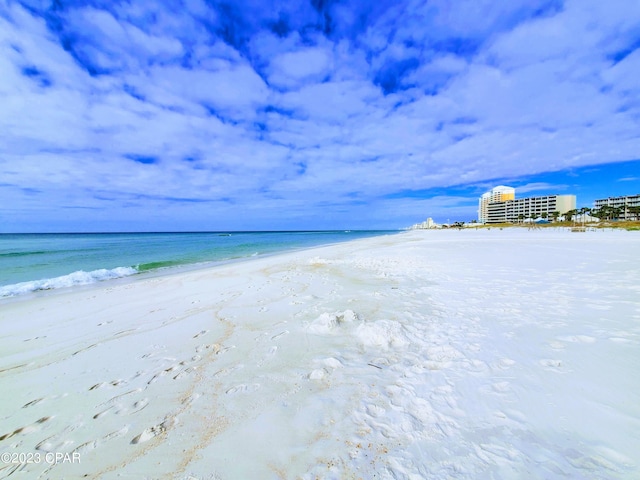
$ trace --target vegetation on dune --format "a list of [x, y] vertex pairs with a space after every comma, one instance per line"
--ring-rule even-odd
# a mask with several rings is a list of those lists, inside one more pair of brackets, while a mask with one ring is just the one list
[[[542, 219], [550, 223], [535, 223], [536, 218], [528, 217], [522, 214], [518, 215], [517, 223], [483, 224], [472, 222], [474, 228], [496, 228], [515, 227], [540, 228], [573, 227], [587, 227], [596, 229], [609, 228], [620, 228], [632, 231], [640, 230], [640, 206], [634, 206], [614, 207], [606, 205], [598, 209], [586, 207], [571, 210], [562, 214], [557, 211], [547, 214], [546, 212], [541, 215]], [[449, 227], [462, 228], [466, 222], [456, 222]]]
[[[618, 221], [587, 222], [583, 223], [579, 221], [571, 220], [573, 221], [559, 221], [551, 223], [540, 224], [532, 223], [511, 223], [489, 224], [468, 224], [465, 226], [477, 229], [506, 228], [535, 228], [537, 229], [565, 227], [563, 228], [586, 227], [590, 229], [624, 229], [630, 231], [640, 231], [640, 220]], [[449, 228], [462, 228], [465, 222], [457, 222]]]

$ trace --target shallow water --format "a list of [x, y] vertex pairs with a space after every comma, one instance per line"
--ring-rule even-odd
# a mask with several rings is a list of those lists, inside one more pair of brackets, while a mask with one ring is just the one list
[[380, 231], [323, 231], [319, 232], [217, 232], [195, 233], [114, 233], [70, 234], [0, 234], [0, 297], [17, 295], [39, 290], [46, 290], [123, 277], [160, 269], [203, 263], [219, 262], [344, 241], [389, 233]]

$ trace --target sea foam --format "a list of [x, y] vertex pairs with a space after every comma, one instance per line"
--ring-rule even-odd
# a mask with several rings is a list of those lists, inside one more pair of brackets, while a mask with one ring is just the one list
[[19, 283], [0, 287], [0, 297], [14, 296], [42, 290], [49, 290], [80, 285], [84, 285], [106, 280], [115, 279], [137, 274], [138, 270], [132, 267], [119, 267], [112, 269], [99, 269], [88, 272], [84, 271], [77, 271], [67, 275], [57, 277]]

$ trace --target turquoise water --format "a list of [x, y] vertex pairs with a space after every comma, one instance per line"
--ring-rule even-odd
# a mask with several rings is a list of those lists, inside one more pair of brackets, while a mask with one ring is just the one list
[[112, 233], [90, 234], [0, 234], [0, 297], [14, 296], [39, 290], [46, 290], [91, 283], [167, 268], [227, 261], [261, 255], [391, 233], [384, 231], [326, 231], [322, 232], [251, 232], [171, 233]]

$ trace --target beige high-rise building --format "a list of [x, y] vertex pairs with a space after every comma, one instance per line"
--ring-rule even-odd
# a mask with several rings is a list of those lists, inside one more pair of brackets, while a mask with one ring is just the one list
[[479, 200], [478, 222], [491, 224], [504, 223], [515, 223], [527, 219], [547, 218], [552, 219], [555, 211], [561, 215], [576, 208], [576, 195], [552, 195], [515, 199], [515, 189], [507, 186], [498, 186], [482, 195]]
[[530, 197], [526, 198], [509, 200], [502, 202], [491, 202], [487, 208], [487, 219], [486, 223], [494, 224], [499, 223], [517, 223], [525, 219], [548, 218], [550, 221], [556, 211], [561, 215], [576, 208], [576, 195], [548, 195], [550, 196]]
[[545, 216], [550, 219], [554, 218], [552, 213], [557, 212], [561, 215], [576, 208], [576, 195], [547, 195], [549, 196], [530, 197], [506, 202], [505, 215], [505, 221], [514, 223], [526, 219], [537, 219]]

